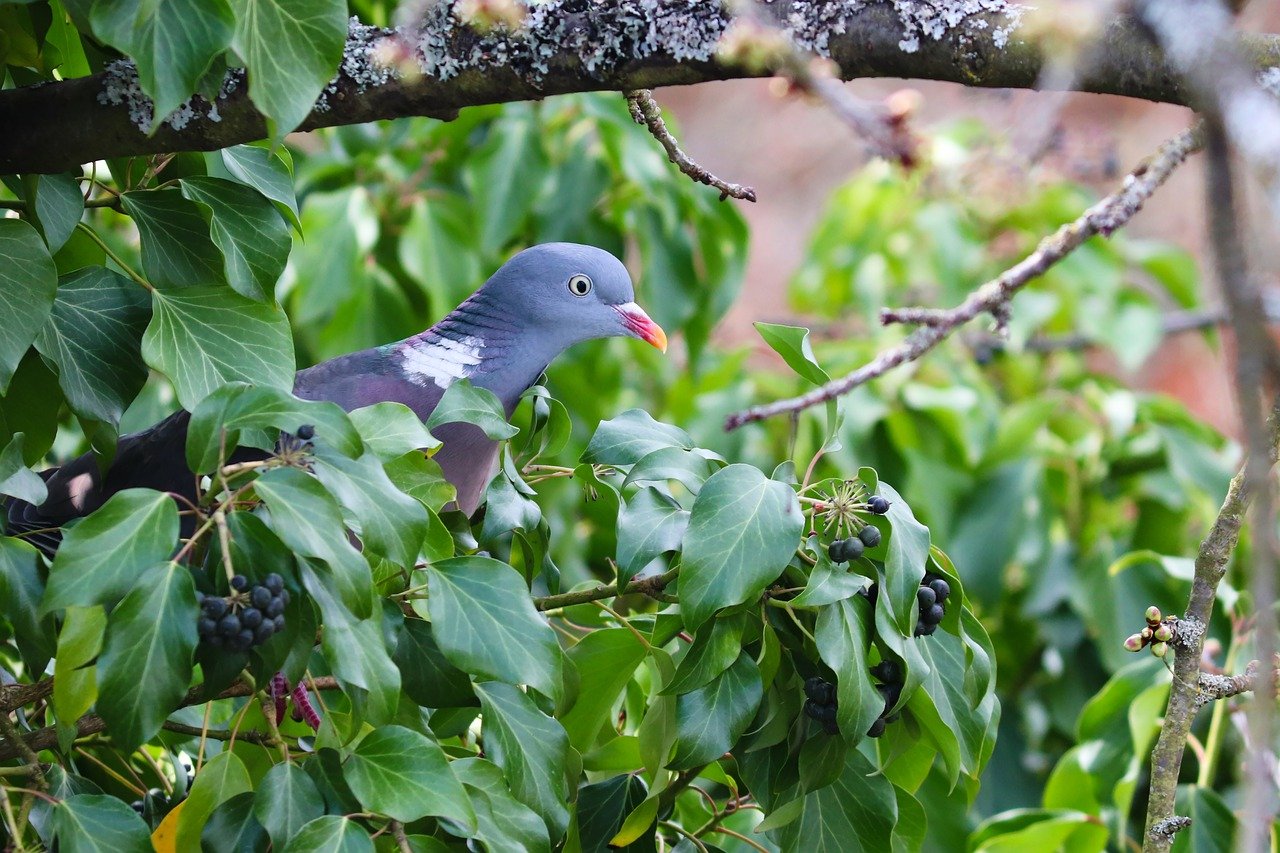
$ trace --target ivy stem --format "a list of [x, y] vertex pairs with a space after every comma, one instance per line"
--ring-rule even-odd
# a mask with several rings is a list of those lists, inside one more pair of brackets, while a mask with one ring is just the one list
[[667, 820], [659, 821], [659, 825], [675, 832], [689, 840], [701, 853], [708, 853], [707, 849], [700, 839], [690, 832], [672, 821]]
[[641, 593], [648, 595], [655, 595], [662, 592], [678, 576], [679, 566], [660, 575], [630, 582], [620, 592], [615, 584], [601, 585], [588, 589], [554, 595], [533, 598], [533, 602], [537, 610], [542, 611], [579, 604], [588, 603], [624, 594]]
[[105, 254], [123, 270], [130, 278], [150, 292], [155, 292], [155, 287], [134, 270], [119, 257], [91, 227], [82, 222], [76, 222], [76, 228], [82, 231], [103, 250]]

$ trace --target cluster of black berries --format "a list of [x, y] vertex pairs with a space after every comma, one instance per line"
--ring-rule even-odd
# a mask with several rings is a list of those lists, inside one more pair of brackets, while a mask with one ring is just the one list
[[872, 724], [867, 733], [867, 737], [878, 738], [884, 733], [886, 726], [899, 718], [899, 713], [889, 713], [899, 700], [903, 686], [901, 667], [894, 661], [884, 660], [870, 669], [871, 674], [882, 683], [875, 685], [885, 701], [884, 708], [881, 714]]
[[931, 574], [926, 574], [917, 593], [917, 599], [919, 606], [919, 620], [914, 632], [915, 636], [927, 636], [934, 633], [945, 615], [945, 605], [950, 593], [950, 587], [945, 579]]
[[230, 581], [232, 591], [229, 596], [202, 595], [199, 603], [202, 612], [198, 622], [198, 632], [201, 639], [214, 646], [222, 646], [236, 652], [244, 652], [253, 646], [265, 643], [276, 633], [283, 630], [285, 623], [283, 612], [290, 599], [280, 574], [270, 573], [263, 583], [250, 587], [247, 578], [237, 574]]
[[870, 525], [865, 525], [858, 533], [856, 537], [834, 540], [829, 547], [828, 554], [833, 563], [839, 564], [858, 559], [863, 553], [866, 548], [873, 548], [880, 543], [882, 536], [879, 529]]
[[825, 733], [832, 735], [839, 734], [836, 719], [837, 705], [835, 684], [816, 676], [805, 680], [804, 689], [807, 698], [803, 710], [806, 715], [820, 723]]

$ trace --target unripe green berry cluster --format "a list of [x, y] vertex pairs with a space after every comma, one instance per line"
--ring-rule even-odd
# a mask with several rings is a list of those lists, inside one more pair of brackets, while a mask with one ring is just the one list
[[284, 588], [283, 577], [271, 572], [262, 583], [251, 586], [244, 575], [234, 575], [230, 581], [231, 592], [229, 596], [200, 595], [199, 605], [201, 611], [198, 621], [198, 633], [201, 640], [215, 647], [223, 647], [235, 652], [244, 652], [257, 645], [262, 645], [285, 627], [284, 609], [289, 601], [289, 592]]

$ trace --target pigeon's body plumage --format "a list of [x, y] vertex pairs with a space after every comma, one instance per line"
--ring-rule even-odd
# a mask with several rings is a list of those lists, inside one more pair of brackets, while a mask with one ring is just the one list
[[[401, 402], [426, 421], [451, 383], [463, 378], [494, 393], [510, 416], [521, 396], [560, 352], [581, 340], [618, 335], [638, 337], [665, 349], [665, 335], [633, 301], [633, 287], [624, 266], [612, 255], [593, 247], [559, 243], [534, 247], [516, 255], [465, 302], [430, 329], [405, 340], [335, 358], [296, 373], [294, 393], [302, 399], [332, 401], [348, 411], [381, 402]], [[120, 438], [115, 458], [104, 474], [91, 453], [43, 473], [49, 496], [39, 507], [14, 499], [8, 502], [6, 524], [9, 533], [24, 535], [48, 554], [57, 548], [61, 524], [94, 511], [113, 494], [125, 488], [148, 487], [195, 499], [197, 481], [184, 462], [189, 413], [180, 410], [147, 430]], [[457, 490], [457, 507], [469, 514], [477, 508], [497, 465], [497, 445], [473, 425], [453, 422], [432, 430], [444, 444], [434, 457]], [[260, 458], [262, 451], [241, 449], [236, 459]]]

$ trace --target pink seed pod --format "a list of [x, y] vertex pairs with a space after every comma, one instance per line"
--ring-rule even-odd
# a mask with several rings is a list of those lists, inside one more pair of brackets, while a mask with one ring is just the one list
[[308, 692], [305, 686], [300, 683], [294, 689], [291, 695], [295, 706], [295, 710], [301, 712], [303, 718], [309, 726], [318, 731], [321, 721], [319, 716], [310, 701]]

